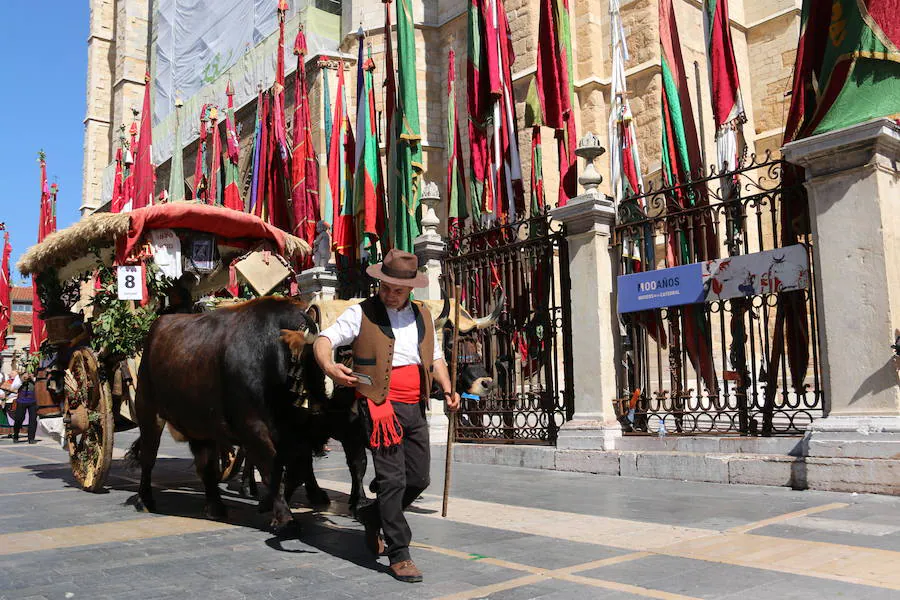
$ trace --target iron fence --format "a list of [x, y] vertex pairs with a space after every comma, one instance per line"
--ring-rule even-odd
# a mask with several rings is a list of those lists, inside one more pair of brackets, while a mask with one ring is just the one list
[[[810, 275], [808, 289], [758, 294], [727, 300], [622, 315], [621, 362], [617, 374], [620, 393], [615, 407], [626, 434], [678, 434], [731, 433], [753, 435], [798, 434], [814, 419], [823, 415], [824, 405], [818, 358], [819, 346], [816, 331], [816, 299]], [[768, 155], [747, 157], [733, 171], [707, 173], [686, 184], [652, 189], [621, 202], [615, 236], [620, 273], [661, 268], [722, 257], [744, 255], [801, 243], [806, 250], [812, 276], [812, 252], [816, 251], [809, 234], [807, 201], [800, 174], [794, 167]]]
[[554, 444], [560, 427], [574, 412], [571, 364], [572, 360], [568, 259], [563, 227], [545, 213], [494, 227], [463, 230], [450, 237], [443, 270], [461, 287], [463, 305], [474, 317], [490, 314], [501, 290], [506, 299], [497, 324], [491, 328], [474, 332], [477, 359], [494, 378], [497, 388], [477, 401], [465, 401], [457, 414], [456, 441], [472, 442]]

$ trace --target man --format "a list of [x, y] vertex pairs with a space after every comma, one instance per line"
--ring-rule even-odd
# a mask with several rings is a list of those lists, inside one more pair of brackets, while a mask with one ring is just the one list
[[28, 415], [28, 443], [32, 444], [36, 443], [37, 420], [35, 386], [35, 381], [33, 373], [26, 371], [16, 377], [11, 386], [11, 390], [17, 393], [13, 432], [13, 443], [18, 443], [19, 433], [23, 424], [26, 412]]
[[[442, 388], [447, 408], [453, 412], [459, 407], [459, 395], [451, 393], [451, 382], [441, 347], [437, 342], [433, 319], [426, 307], [409, 300], [411, 289], [427, 285], [427, 276], [418, 272], [416, 255], [393, 249], [385, 256], [383, 263], [368, 267], [367, 274], [381, 281], [377, 295], [347, 309], [332, 326], [324, 330], [314, 344], [314, 353], [323, 370], [338, 385], [355, 387], [365, 419], [377, 482], [377, 500], [359, 509], [358, 515], [366, 530], [366, 544], [373, 553], [381, 555], [386, 541], [391, 573], [398, 580], [409, 583], [422, 581], [422, 574], [410, 558], [409, 547], [411, 532], [402, 511], [429, 486], [430, 448], [425, 409], [433, 379]], [[352, 346], [353, 368], [333, 361], [333, 349], [345, 345]]]

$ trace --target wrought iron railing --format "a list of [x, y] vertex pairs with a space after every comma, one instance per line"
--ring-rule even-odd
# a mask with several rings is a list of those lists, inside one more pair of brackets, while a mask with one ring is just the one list
[[573, 413], [570, 289], [567, 252], [562, 225], [552, 220], [544, 213], [510, 223], [458, 232], [448, 240], [448, 253], [444, 260], [444, 276], [452, 272], [454, 280], [462, 289], [462, 305], [475, 316], [489, 315], [502, 290], [505, 300], [503, 310], [495, 327], [471, 333], [479, 350], [478, 359], [498, 385], [493, 391], [479, 400], [466, 400], [457, 414], [457, 441], [505, 443], [555, 444], [559, 428]]
[[[814, 419], [823, 415], [824, 401], [819, 367], [814, 278], [810, 276], [808, 289], [764, 294], [623, 315], [622, 362], [617, 373], [620, 393], [616, 403], [619, 419], [628, 434], [678, 434], [731, 433], [755, 435], [798, 434]], [[620, 273], [663, 268], [721, 257], [743, 255], [802, 243], [807, 250], [811, 275], [814, 248], [808, 226], [808, 205], [800, 173], [792, 166], [768, 155], [747, 157], [732, 171], [701, 174], [687, 184], [651, 189], [621, 202], [615, 236]]]

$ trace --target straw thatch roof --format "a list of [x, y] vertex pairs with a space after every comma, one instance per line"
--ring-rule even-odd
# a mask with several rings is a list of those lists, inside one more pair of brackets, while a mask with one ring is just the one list
[[92, 247], [103, 248], [112, 247], [117, 237], [127, 235], [130, 223], [129, 213], [102, 213], [88, 216], [65, 229], [52, 233], [46, 237], [44, 241], [29, 248], [22, 256], [17, 264], [18, 270], [24, 275], [34, 274], [50, 268], [59, 268], [70, 262], [83, 257], [89, 253]]
[[[29, 248], [18, 261], [17, 268], [24, 275], [34, 274], [52, 268], [60, 269], [60, 277], [73, 276], [91, 268], [95, 259], [90, 253], [92, 248], [101, 249], [101, 259], [105, 262], [111, 261], [116, 238], [127, 236], [130, 225], [130, 213], [100, 213], [85, 217], [68, 228], [53, 233], [47, 236], [44, 241]], [[312, 250], [306, 241], [284, 232], [285, 256], [289, 258], [307, 255]]]

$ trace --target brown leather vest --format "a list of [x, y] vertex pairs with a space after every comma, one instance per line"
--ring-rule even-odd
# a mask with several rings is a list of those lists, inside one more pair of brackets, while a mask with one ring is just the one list
[[[385, 307], [378, 297], [374, 296], [362, 302], [362, 320], [359, 334], [351, 346], [353, 358], [353, 370], [369, 376], [372, 380], [372, 385], [361, 383], [357, 385], [357, 391], [379, 405], [385, 401], [389, 390], [394, 344], [393, 330]], [[413, 301], [411, 305], [415, 316], [418, 332], [418, 345], [421, 362], [420, 369], [420, 388], [422, 401], [427, 401], [432, 382], [434, 343], [434, 323], [429, 311], [422, 303]]]

